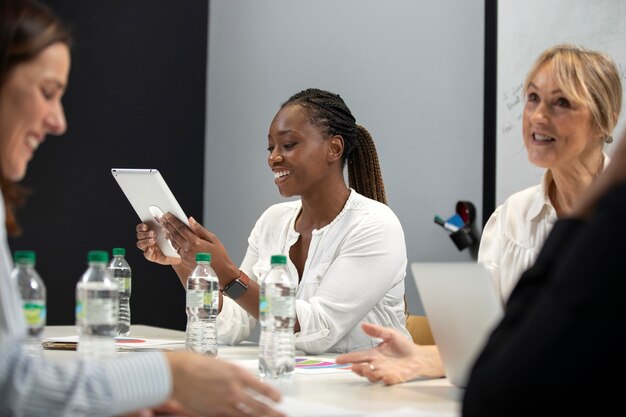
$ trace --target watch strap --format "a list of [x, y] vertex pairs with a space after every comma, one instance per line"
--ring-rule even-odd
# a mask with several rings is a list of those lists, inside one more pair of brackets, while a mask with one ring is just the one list
[[238, 298], [244, 294], [247, 290], [249, 285], [249, 277], [244, 274], [240, 271], [240, 275], [224, 287], [225, 288], [221, 291], [225, 294], [230, 298], [234, 300]]

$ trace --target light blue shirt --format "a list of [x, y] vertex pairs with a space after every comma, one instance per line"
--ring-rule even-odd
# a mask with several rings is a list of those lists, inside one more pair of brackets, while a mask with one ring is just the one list
[[74, 358], [57, 362], [44, 358], [35, 358], [27, 355], [22, 346], [21, 341], [25, 334], [25, 324], [21, 309], [19, 291], [10, 276], [12, 261], [6, 235], [4, 201], [0, 195], [0, 416], [104, 416], [117, 415], [145, 407], [158, 405], [167, 399], [172, 389], [171, 373], [165, 356], [160, 353], [136, 353], [128, 354], [104, 363]]

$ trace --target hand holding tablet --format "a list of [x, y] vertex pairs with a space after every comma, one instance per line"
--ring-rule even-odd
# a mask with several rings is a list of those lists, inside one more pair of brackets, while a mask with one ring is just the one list
[[166, 236], [166, 232], [157, 220], [168, 211], [189, 227], [188, 219], [158, 170], [154, 169], [131, 169], [113, 168], [111, 172], [113, 176], [143, 223], [145, 223], [156, 232], [156, 239], [158, 247], [165, 256], [176, 258], [181, 258]]

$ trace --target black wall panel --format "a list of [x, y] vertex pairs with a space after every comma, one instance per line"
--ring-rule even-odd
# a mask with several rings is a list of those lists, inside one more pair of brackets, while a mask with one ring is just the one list
[[50, 0], [46, 1], [71, 28], [75, 38], [69, 87], [63, 100], [69, 128], [63, 137], [48, 137], [31, 162], [24, 183], [32, 192], [27, 204], [17, 212], [25, 234], [9, 241], [12, 249], [34, 249], [38, 255], [37, 268], [48, 287], [48, 324], [74, 324], [75, 284], [86, 267], [86, 251], [121, 246], [127, 248], [127, 258], [133, 270], [133, 286], [131, 302], [133, 323], [183, 329], [186, 321], [184, 290], [171, 268], [148, 263], [136, 247], [135, 228], [139, 220], [109, 172], [114, 167], [158, 168], [161, 172], [187, 214], [202, 221], [208, 6], [208, 1], [142, 0]]

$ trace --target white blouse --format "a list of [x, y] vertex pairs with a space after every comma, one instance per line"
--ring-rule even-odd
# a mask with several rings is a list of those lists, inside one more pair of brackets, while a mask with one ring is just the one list
[[[301, 330], [295, 334], [296, 348], [312, 354], [326, 352], [346, 352], [374, 347], [379, 341], [368, 336], [360, 329], [360, 323], [369, 322], [397, 329], [410, 339], [404, 313], [404, 283], [407, 261], [404, 234], [399, 221], [390, 208], [382, 204], [352, 191], [343, 209], [331, 223], [318, 230], [313, 230], [306, 262], [296, 295], [296, 312]], [[248, 239], [249, 247], [240, 269], [256, 282], [269, 271], [271, 254], [284, 254], [289, 259], [289, 249], [300, 238], [295, 229], [295, 221], [301, 209], [301, 200], [272, 205], [258, 220]], [[224, 304], [218, 318], [218, 335], [220, 343], [233, 344], [246, 339], [257, 321], [231, 299], [224, 297]], [[294, 277], [299, 276], [295, 267], [288, 259], [288, 266]]]
[[[533, 265], [547, 237], [557, 219], [556, 211], [550, 200], [548, 192], [552, 179], [551, 170], [546, 170], [541, 183], [511, 195], [501, 206], [497, 207], [485, 226], [482, 234], [478, 256], [478, 262], [484, 265], [490, 271], [495, 288], [504, 305], [522, 274]], [[604, 170], [608, 165], [611, 159], [604, 154]]]

